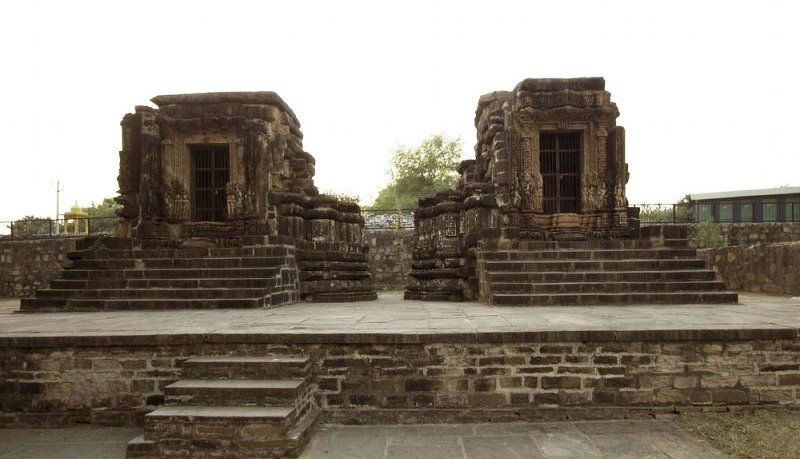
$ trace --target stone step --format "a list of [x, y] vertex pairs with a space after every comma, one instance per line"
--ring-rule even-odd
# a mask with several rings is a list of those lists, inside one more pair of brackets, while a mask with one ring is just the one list
[[311, 281], [320, 280], [324, 281], [333, 280], [356, 280], [367, 279], [371, 277], [370, 270], [352, 271], [333, 270], [315, 271], [309, 271], [301, 270], [299, 273], [300, 280], [307, 281]]
[[310, 271], [369, 271], [368, 261], [341, 261], [327, 260], [323, 261], [313, 260], [307, 261], [298, 260], [297, 264], [299, 270]]
[[724, 282], [712, 281], [682, 281], [678, 282], [580, 282], [566, 283], [562, 282], [552, 283], [492, 283], [492, 290], [494, 294], [509, 293], [619, 293], [634, 292], [638, 293], [661, 292], [702, 291], [722, 291], [726, 288]]
[[696, 257], [696, 250], [685, 248], [680, 249], [672, 248], [661, 248], [659, 249], [608, 249], [586, 250], [572, 249], [531, 251], [511, 250], [488, 251], [483, 254], [484, 259], [493, 261], [508, 260], [514, 261], [525, 260], [608, 260], [635, 259], [683, 259]]
[[714, 271], [705, 269], [694, 269], [690, 270], [653, 270], [619, 271], [568, 271], [517, 272], [509, 271], [487, 273], [489, 281], [493, 283], [503, 282], [516, 283], [522, 282], [537, 283], [578, 282], [646, 282], [669, 281], [709, 281], [715, 279]]
[[170, 249], [116, 250], [92, 250], [72, 251], [67, 255], [72, 259], [140, 259], [169, 258], [195, 258], [218, 257], [239, 257], [264, 256], [268, 257], [279, 256], [285, 256], [290, 253], [290, 249], [284, 246], [270, 246], [239, 247], [225, 248], [192, 248]]
[[158, 442], [154, 440], [145, 440], [144, 434], [129, 441], [126, 447], [126, 458], [133, 459], [156, 459], [162, 457], [159, 452]]
[[296, 259], [300, 261], [318, 261], [333, 260], [353, 262], [366, 262], [368, 259], [368, 253], [359, 252], [322, 251], [297, 250], [296, 255]]
[[144, 440], [179, 439], [195, 439], [200, 438], [209, 440], [234, 439], [284, 439], [296, 418], [296, 408], [292, 406], [163, 406], [144, 416]]
[[705, 262], [700, 259], [626, 259], [622, 260], [580, 260], [558, 261], [485, 261], [485, 267], [489, 272], [511, 271], [515, 272], [526, 271], [614, 271], [688, 269], [699, 269], [705, 267]]
[[517, 306], [543, 306], [566, 305], [589, 305], [604, 304], [608, 305], [649, 304], [709, 304], [732, 303], [738, 302], [738, 296], [735, 292], [646, 292], [610, 293], [570, 293], [548, 294], [492, 294], [492, 304], [496, 305]]
[[197, 279], [101, 279], [97, 280], [77, 279], [55, 279], [50, 282], [50, 289], [125, 289], [172, 288], [183, 289], [196, 288], [200, 289], [227, 288], [273, 288], [278, 281], [273, 277], [264, 278], [219, 278]]
[[94, 311], [113, 310], [164, 310], [187, 309], [225, 309], [262, 308], [270, 305], [265, 298], [241, 298], [231, 299], [209, 298], [187, 299], [74, 299], [52, 298], [27, 298], [20, 301], [20, 309], [24, 312]]
[[142, 259], [84, 259], [72, 261], [71, 269], [117, 270], [122, 269], [176, 269], [199, 268], [264, 268], [281, 266], [285, 260], [283, 257], [209, 257], [205, 258], [164, 258]]
[[310, 361], [308, 357], [280, 356], [250, 357], [220, 356], [218, 357], [197, 357], [188, 359], [182, 363], [182, 377], [189, 379], [248, 379], [278, 377], [306, 377], [310, 370]]
[[194, 288], [161, 288], [141, 289], [127, 288], [125, 289], [87, 289], [81, 290], [59, 289], [42, 289], [37, 292], [37, 297], [44, 298], [89, 299], [199, 299], [205, 298], [226, 299], [256, 298], [265, 296], [269, 291], [263, 288], [213, 288], [198, 289]]
[[599, 249], [648, 249], [653, 247], [653, 242], [648, 239], [596, 239], [584, 241], [546, 241], [524, 240], [518, 242], [514, 248], [522, 250], [547, 250], [570, 249], [592, 250]]
[[62, 271], [61, 278], [66, 279], [189, 279], [245, 278], [264, 278], [279, 275], [281, 270], [275, 266], [267, 268], [221, 268], [217, 269], [207, 268], [175, 269], [157, 269], [101, 270], [69, 269]]
[[164, 387], [165, 402], [167, 405], [179, 403], [183, 405], [255, 405], [260, 406], [293, 405], [293, 399], [299, 396], [306, 387], [304, 379], [291, 378], [293, 379], [183, 379]]
[[370, 290], [364, 290], [362, 291], [328, 292], [304, 293], [302, 296], [304, 301], [311, 302], [342, 302], [365, 301], [377, 300], [377, 292]]
[[[276, 428], [271, 424], [263, 424], [262, 418], [238, 414], [227, 419], [209, 417], [210, 411], [218, 407], [206, 407], [210, 410], [203, 410], [200, 417], [194, 418], [191, 424], [184, 422], [184, 430], [173, 429], [169, 431], [173, 436], [158, 438], [158, 431], [152, 431], [131, 441], [128, 445], [127, 457], [145, 459], [180, 457], [283, 458], [298, 457], [316, 429], [320, 412], [316, 409], [311, 409], [293, 425], [289, 425], [286, 433], [280, 436], [275, 435]], [[151, 424], [166, 425], [166, 422], [152, 420]], [[249, 424], [249, 420], [255, 420], [258, 424]], [[157, 439], [146, 439], [148, 435]], [[200, 413], [194, 410], [190, 415]], [[182, 422], [185, 416], [177, 418]]]

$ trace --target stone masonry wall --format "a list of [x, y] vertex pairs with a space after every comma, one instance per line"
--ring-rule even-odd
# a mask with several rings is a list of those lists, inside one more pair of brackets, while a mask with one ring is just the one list
[[48, 238], [46, 239], [14, 240], [8, 239], [0, 239], [0, 297], [29, 297], [39, 288], [47, 285], [51, 279], [58, 273], [66, 259], [67, 252], [75, 250], [75, 242], [78, 238]]
[[205, 343], [94, 347], [63, 346], [42, 348], [2, 347], [0, 355], [0, 426], [53, 425], [83, 422], [102, 424], [133, 424], [141, 422], [141, 415], [163, 402], [163, 387], [180, 378], [180, 364], [187, 358], [199, 355], [261, 355], [277, 353], [311, 356], [320, 406], [341, 422], [414, 422], [504, 419], [539, 416], [548, 411], [554, 416], [569, 416], [600, 417], [628, 416], [632, 412], [669, 412], [678, 407], [797, 404], [800, 400], [800, 338], [788, 339], [766, 339], [725, 341], [567, 342], [380, 344], [267, 344]]
[[[757, 243], [771, 243], [800, 241], [800, 223], [761, 223], [729, 224], [723, 223], [717, 225], [720, 231], [723, 246], [751, 245]], [[689, 241], [691, 246], [698, 247], [698, 229], [697, 225], [689, 225]]]
[[366, 230], [364, 236], [365, 241], [369, 246], [369, 252], [368, 256], [370, 269], [377, 289], [403, 289], [408, 283], [408, 275], [411, 271], [412, 255], [413, 230]]
[[698, 255], [706, 260], [706, 265], [715, 271], [719, 280], [725, 281], [729, 289], [756, 292], [786, 294], [800, 294], [800, 242], [786, 242], [782, 243], [743, 245], [698, 250]]

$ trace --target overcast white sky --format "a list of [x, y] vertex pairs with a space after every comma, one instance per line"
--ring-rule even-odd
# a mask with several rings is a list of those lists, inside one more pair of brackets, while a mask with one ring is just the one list
[[799, 110], [800, 3], [791, 1], [724, 2], [506, 1], [457, 2], [241, 1], [181, 1], [92, 2], [72, 1], [5, 1], [0, 4], [0, 53], [0, 132], [3, 136], [0, 169], [0, 222], [28, 215], [55, 215], [55, 182], [62, 180], [62, 210], [75, 202], [85, 206], [116, 194], [121, 116], [159, 94], [219, 91], [276, 91], [293, 108], [303, 126], [305, 149], [316, 157], [318, 189], [357, 194], [368, 204], [388, 179], [385, 173], [392, 150], [400, 144], [414, 145], [435, 132], [463, 138], [465, 157], [472, 157], [475, 140], [473, 117], [479, 95], [496, 90], [511, 90], [522, 78], [602, 76], [621, 112], [618, 122], [627, 129], [627, 158], [631, 174], [627, 192], [631, 202], [674, 202], [687, 193], [800, 185]]

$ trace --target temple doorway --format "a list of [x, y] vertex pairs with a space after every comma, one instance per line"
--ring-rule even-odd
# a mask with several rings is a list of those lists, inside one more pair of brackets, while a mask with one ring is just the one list
[[193, 193], [192, 217], [193, 221], [226, 221], [226, 189], [229, 179], [229, 149], [227, 145], [198, 145], [190, 147], [192, 161]]
[[561, 132], [557, 133], [540, 133], [540, 169], [543, 181], [543, 209], [545, 213], [553, 214], [558, 213], [578, 213], [580, 204], [581, 142], [581, 132]]

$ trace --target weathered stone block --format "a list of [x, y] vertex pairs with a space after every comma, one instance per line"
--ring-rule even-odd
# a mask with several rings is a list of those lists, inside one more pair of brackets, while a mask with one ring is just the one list
[[579, 389], [581, 386], [581, 377], [565, 376], [553, 377], [543, 376], [541, 379], [541, 387], [544, 389]]

